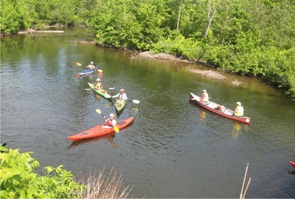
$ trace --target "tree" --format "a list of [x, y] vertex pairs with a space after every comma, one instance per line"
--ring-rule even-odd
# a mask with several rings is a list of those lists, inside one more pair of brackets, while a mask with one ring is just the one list
[[[214, 17], [216, 13], [218, 5], [220, 1], [221, 0], [217, 0], [216, 5], [215, 3], [215, 6], [213, 1], [215, 0], [208, 0], [208, 10], [207, 19], [208, 21], [206, 30], [205, 35], [205, 39], [208, 36], [211, 24]], [[212, 6], [214, 6], [214, 7], [213, 9]]]

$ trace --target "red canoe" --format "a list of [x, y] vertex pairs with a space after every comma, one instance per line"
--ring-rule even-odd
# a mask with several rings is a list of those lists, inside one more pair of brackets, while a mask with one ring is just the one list
[[[87, 139], [102, 136], [116, 132], [113, 130], [115, 129], [105, 126], [104, 125], [106, 124], [102, 124], [95, 127], [89, 129], [77, 134], [70, 136], [67, 137], [69, 140], [76, 141], [84, 139]], [[135, 117], [131, 117], [124, 120], [120, 120], [118, 121], [116, 126], [120, 129], [122, 129], [124, 128], [133, 122], [134, 118]]]
[[291, 165], [295, 168], [295, 162], [291, 161], [289, 161]]
[[235, 120], [243, 123], [250, 124], [250, 117], [242, 116], [244, 117], [235, 116], [233, 115], [234, 111], [225, 107], [225, 110], [223, 111], [218, 110], [215, 108], [221, 104], [219, 104], [215, 103], [210, 101], [210, 102], [205, 104], [205, 103], [200, 102], [200, 97], [196, 95], [191, 92], [190, 95], [190, 100], [194, 102], [200, 106], [208, 110], [217, 114], [233, 120]]

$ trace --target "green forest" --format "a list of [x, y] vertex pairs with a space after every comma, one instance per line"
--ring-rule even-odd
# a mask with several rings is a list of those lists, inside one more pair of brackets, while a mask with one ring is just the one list
[[260, 78], [280, 88], [295, 101], [295, 0], [289, 0], [62, 0], [1, 0], [1, 22], [0, 26], [2, 35], [10, 35], [22, 30], [35, 29], [42, 29], [49, 25], [82, 25], [92, 29], [94, 33], [93, 38], [98, 45], [142, 51], [150, 51], [154, 53], [168, 53], [184, 59], [209, 64], [221, 71]]

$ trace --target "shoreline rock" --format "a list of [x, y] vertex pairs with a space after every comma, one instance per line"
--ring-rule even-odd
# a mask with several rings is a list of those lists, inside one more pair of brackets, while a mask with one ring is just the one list
[[162, 59], [166, 60], [181, 61], [179, 62], [195, 63], [192, 61], [186, 60], [178, 58], [170, 54], [164, 53], [153, 54], [149, 51], [144, 51], [146, 52], [140, 52], [138, 55], [138, 56], [148, 58]]

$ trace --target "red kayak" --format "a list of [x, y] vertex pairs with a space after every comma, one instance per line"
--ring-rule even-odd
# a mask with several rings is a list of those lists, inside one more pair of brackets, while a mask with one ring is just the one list
[[190, 100], [196, 103], [200, 106], [210, 111], [227, 118], [238, 121], [243, 123], [250, 124], [250, 117], [242, 116], [243, 117], [235, 116], [233, 115], [234, 111], [225, 107], [225, 110], [223, 111], [218, 110], [215, 108], [221, 105], [213, 102], [211, 102], [211, 101], [205, 104], [205, 103], [200, 102], [201, 97], [200, 97], [196, 95], [191, 92], [190, 95]]
[[[89, 129], [77, 134], [70, 136], [66, 137], [70, 140], [75, 141], [86, 139], [103, 136], [108, 134], [115, 133], [114, 128], [106, 126], [104, 125], [106, 124], [102, 124], [95, 127]], [[118, 121], [116, 126], [120, 129], [122, 129], [124, 128], [133, 122], [134, 118], [135, 117], [131, 117], [124, 120], [120, 120]]]
[[295, 162], [291, 161], [289, 161], [291, 165], [295, 168]]

